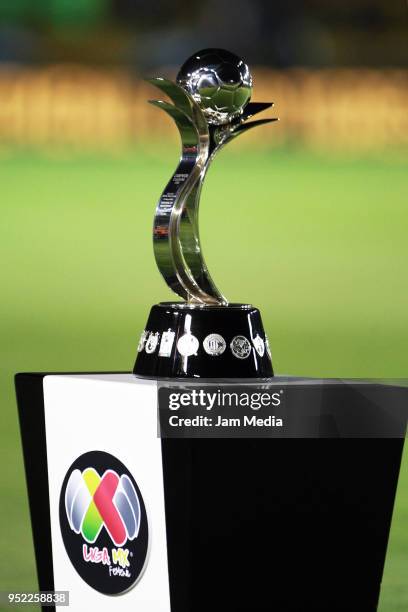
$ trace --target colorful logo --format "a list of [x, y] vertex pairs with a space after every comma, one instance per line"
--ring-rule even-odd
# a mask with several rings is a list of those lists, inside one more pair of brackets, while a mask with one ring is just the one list
[[76, 570], [87, 583], [98, 591], [108, 594], [119, 594], [133, 586], [141, 575], [147, 559], [148, 541], [148, 532], [147, 517], [143, 499], [138, 485], [126, 466], [115, 457], [102, 451], [92, 451], [77, 458], [68, 470], [63, 483], [60, 498], [60, 522], [63, 539], [67, 553]]
[[92, 467], [88, 467], [82, 472], [77, 469], [73, 470], [69, 478], [65, 495], [65, 504], [67, 516], [71, 529], [78, 534], [80, 533], [87, 542], [94, 543], [103, 527], [107, 530], [113, 543], [117, 546], [121, 546], [128, 540], [133, 540], [138, 534], [140, 522], [140, 503], [136, 491], [126, 473], [120, 477], [114, 470], [107, 470], [101, 478], [96, 470]]

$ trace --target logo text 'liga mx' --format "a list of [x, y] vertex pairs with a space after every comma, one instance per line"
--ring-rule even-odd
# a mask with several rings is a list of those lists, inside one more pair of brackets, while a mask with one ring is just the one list
[[62, 486], [59, 509], [61, 530], [67, 554], [76, 570], [88, 585], [105, 594], [117, 594], [125, 592], [134, 585], [143, 571], [146, 562], [148, 546], [148, 529], [145, 505], [138, 485], [129, 470], [113, 455], [100, 451], [91, 451], [77, 458], [68, 470]]

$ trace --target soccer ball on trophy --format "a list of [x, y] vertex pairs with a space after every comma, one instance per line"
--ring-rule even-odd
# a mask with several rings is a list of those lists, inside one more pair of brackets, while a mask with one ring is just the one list
[[241, 115], [244, 108], [251, 98], [252, 88], [252, 78], [247, 64], [240, 58], [234, 54], [221, 49], [206, 49], [195, 54], [184, 63], [177, 76], [177, 83], [183, 87], [195, 100], [200, 106], [210, 124], [219, 125], [229, 123]]

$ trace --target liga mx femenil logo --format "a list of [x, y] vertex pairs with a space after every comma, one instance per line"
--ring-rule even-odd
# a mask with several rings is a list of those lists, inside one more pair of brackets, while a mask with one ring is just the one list
[[140, 577], [146, 564], [148, 545], [148, 528], [146, 510], [140, 490], [134, 478], [125, 465], [112, 455], [101, 451], [92, 451], [78, 457], [70, 467], [64, 479], [61, 491], [59, 512], [62, 536], [67, 553], [75, 569], [88, 585], [105, 594], [117, 594], [125, 592], [135, 584]]
[[136, 491], [127, 475], [119, 476], [114, 470], [106, 470], [101, 477], [93, 467], [88, 467], [82, 472], [78, 469], [74, 469], [69, 477], [65, 493], [65, 507], [67, 516], [71, 529], [78, 534], [80, 533], [87, 542], [94, 543], [103, 527], [108, 531], [113, 543], [117, 546], [123, 546], [127, 540], [133, 540], [138, 534], [140, 523], [140, 503]]

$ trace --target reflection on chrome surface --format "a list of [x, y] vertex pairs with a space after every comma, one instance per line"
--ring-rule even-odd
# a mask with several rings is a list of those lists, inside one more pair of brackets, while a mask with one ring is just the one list
[[[244, 123], [247, 119], [272, 106], [272, 103], [249, 103], [252, 80], [246, 65], [232, 54], [218, 50], [207, 50], [198, 53], [185, 63], [178, 76], [179, 84], [162, 78], [153, 78], [148, 81], [166, 94], [173, 104], [160, 100], [151, 100], [150, 103], [165, 111], [176, 123], [182, 142], [182, 152], [178, 166], [162, 194], [155, 213], [153, 233], [154, 253], [159, 270], [170, 288], [189, 303], [212, 305], [227, 305], [227, 301], [212, 280], [204, 260], [199, 238], [198, 211], [202, 184], [209, 166], [215, 155], [226, 143], [251, 128], [277, 120], [276, 118], [264, 119]], [[198, 84], [203, 86], [192, 91], [191, 83], [183, 79], [183, 68], [192, 60], [196, 61], [194, 77], [197, 86], [197, 60], [203, 70], [211, 73], [211, 89], [208, 88], [208, 75], [204, 74]], [[206, 67], [203, 63], [210, 57], [214, 57], [214, 52], [219, 60], [218, 66]], [[217, 96], [213, 99], [215, 78], [219, 84]], [[241, 73], [231, 63], [231, 57], [236, 58]]]

